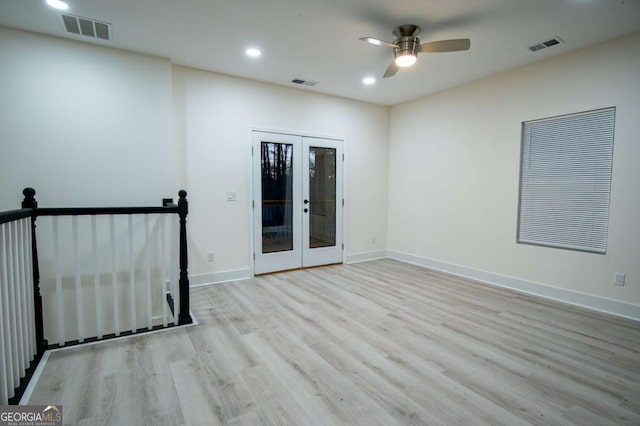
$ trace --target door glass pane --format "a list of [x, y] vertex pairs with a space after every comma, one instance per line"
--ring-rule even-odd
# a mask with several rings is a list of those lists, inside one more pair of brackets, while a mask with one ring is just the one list
[[293, 250], [293, 207], [292, 203], [293, 189], [292, 163], [293, 145], [289, 144], [269, 142], [261, 142], [261, 149], [262, 222], [262, 253], [268, 253]]
[[309, 147], [309, 193], [310, 197], [309, 214], [309, 247], [314, 248], [335, 246], [336, 242], [336, 149], [331, 148]]

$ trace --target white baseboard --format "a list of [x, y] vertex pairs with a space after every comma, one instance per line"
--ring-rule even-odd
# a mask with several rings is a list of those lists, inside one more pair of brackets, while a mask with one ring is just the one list
[[387, 252], [384, 250], [380, 251], [363, 252], [346, 255], [345, 262], [347, 264], [355, 263], [385, 258], [387, 257]]
[[233, 281], [245, 280], [250, 279], [252, 275], [250, 269], [241, 269], [237, 270], [222, 271], [211, 273], [190, 275], [189, 277], [190, 287], [195, 287], [214, 284], [218, 284]]
[[452, 274], [495, 286], [507, 288], [533, 295], [614, 315], [634, 320], [640, 321], [640, 305], [633, 304], [543, 284], [463, 266], [401, 252], [390, 250], [388, 254], [388, 258]]
[[45, 351], [34, 372], [19, 402], [19, 405], [26, 405], [28, 402], [32, 394], [41, 375], [48, 360], [50, 351]]

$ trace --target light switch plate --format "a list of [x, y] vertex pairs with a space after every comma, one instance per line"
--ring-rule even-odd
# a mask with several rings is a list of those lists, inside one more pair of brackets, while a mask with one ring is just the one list
[[230, 191], [226, 192], [226, 200], [229, 201], [236, 201], [237, 199], [237, 192], [233, 191]]
[[616, 272], [614, 276], [614, 284], [620, 286], [624, 286], [625, 284], [625, 275], [624, 273], [620, 273]]

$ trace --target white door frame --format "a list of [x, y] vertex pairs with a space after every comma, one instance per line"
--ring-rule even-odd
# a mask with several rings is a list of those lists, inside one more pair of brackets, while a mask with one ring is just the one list
[[346, 146], [346, 140], [343, 136], [317, 133], [299, 130], [278, 129], [260, 126], [251, 126], [248, 131], [249, 149], [248, 163], [249, 175], [249, 195], [247, 198], [248, 202], [249, 240], [249, 263], [251, 266], [251, 277], [255, 277], [255, 254], [257, 249], [254, 236], [256, 223], [255, 219], [254, 198], [254, 193], [256, 185], [260, 185], [260, 179], [256, 183], [254, 165], [254, 145], [253, 136], [255, 132], [259, 132], [306, 138], [311, 138], [326, 139], [336, 141], [342, 144], [342, 152], [340, 161], [341, 179], [341, 184], [339, 190], [342, 197], [342, 207], [340, 216], [341, 226], [340, 234], [342, 256], [340, 261], [345, 264], [347, 241], [347, 227], [345, 219], [347, 210], [346, 193], [347, 172], [345, 168]]

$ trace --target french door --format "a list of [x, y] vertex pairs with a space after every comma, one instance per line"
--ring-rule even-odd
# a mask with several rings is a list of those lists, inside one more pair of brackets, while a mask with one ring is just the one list
[[342, 262], [343, 239], [342, 220], [343, 201], [342, 188], [342, 141], [273, 133], [253, 132], [253, 153], [254, 266], [256, 274]]

